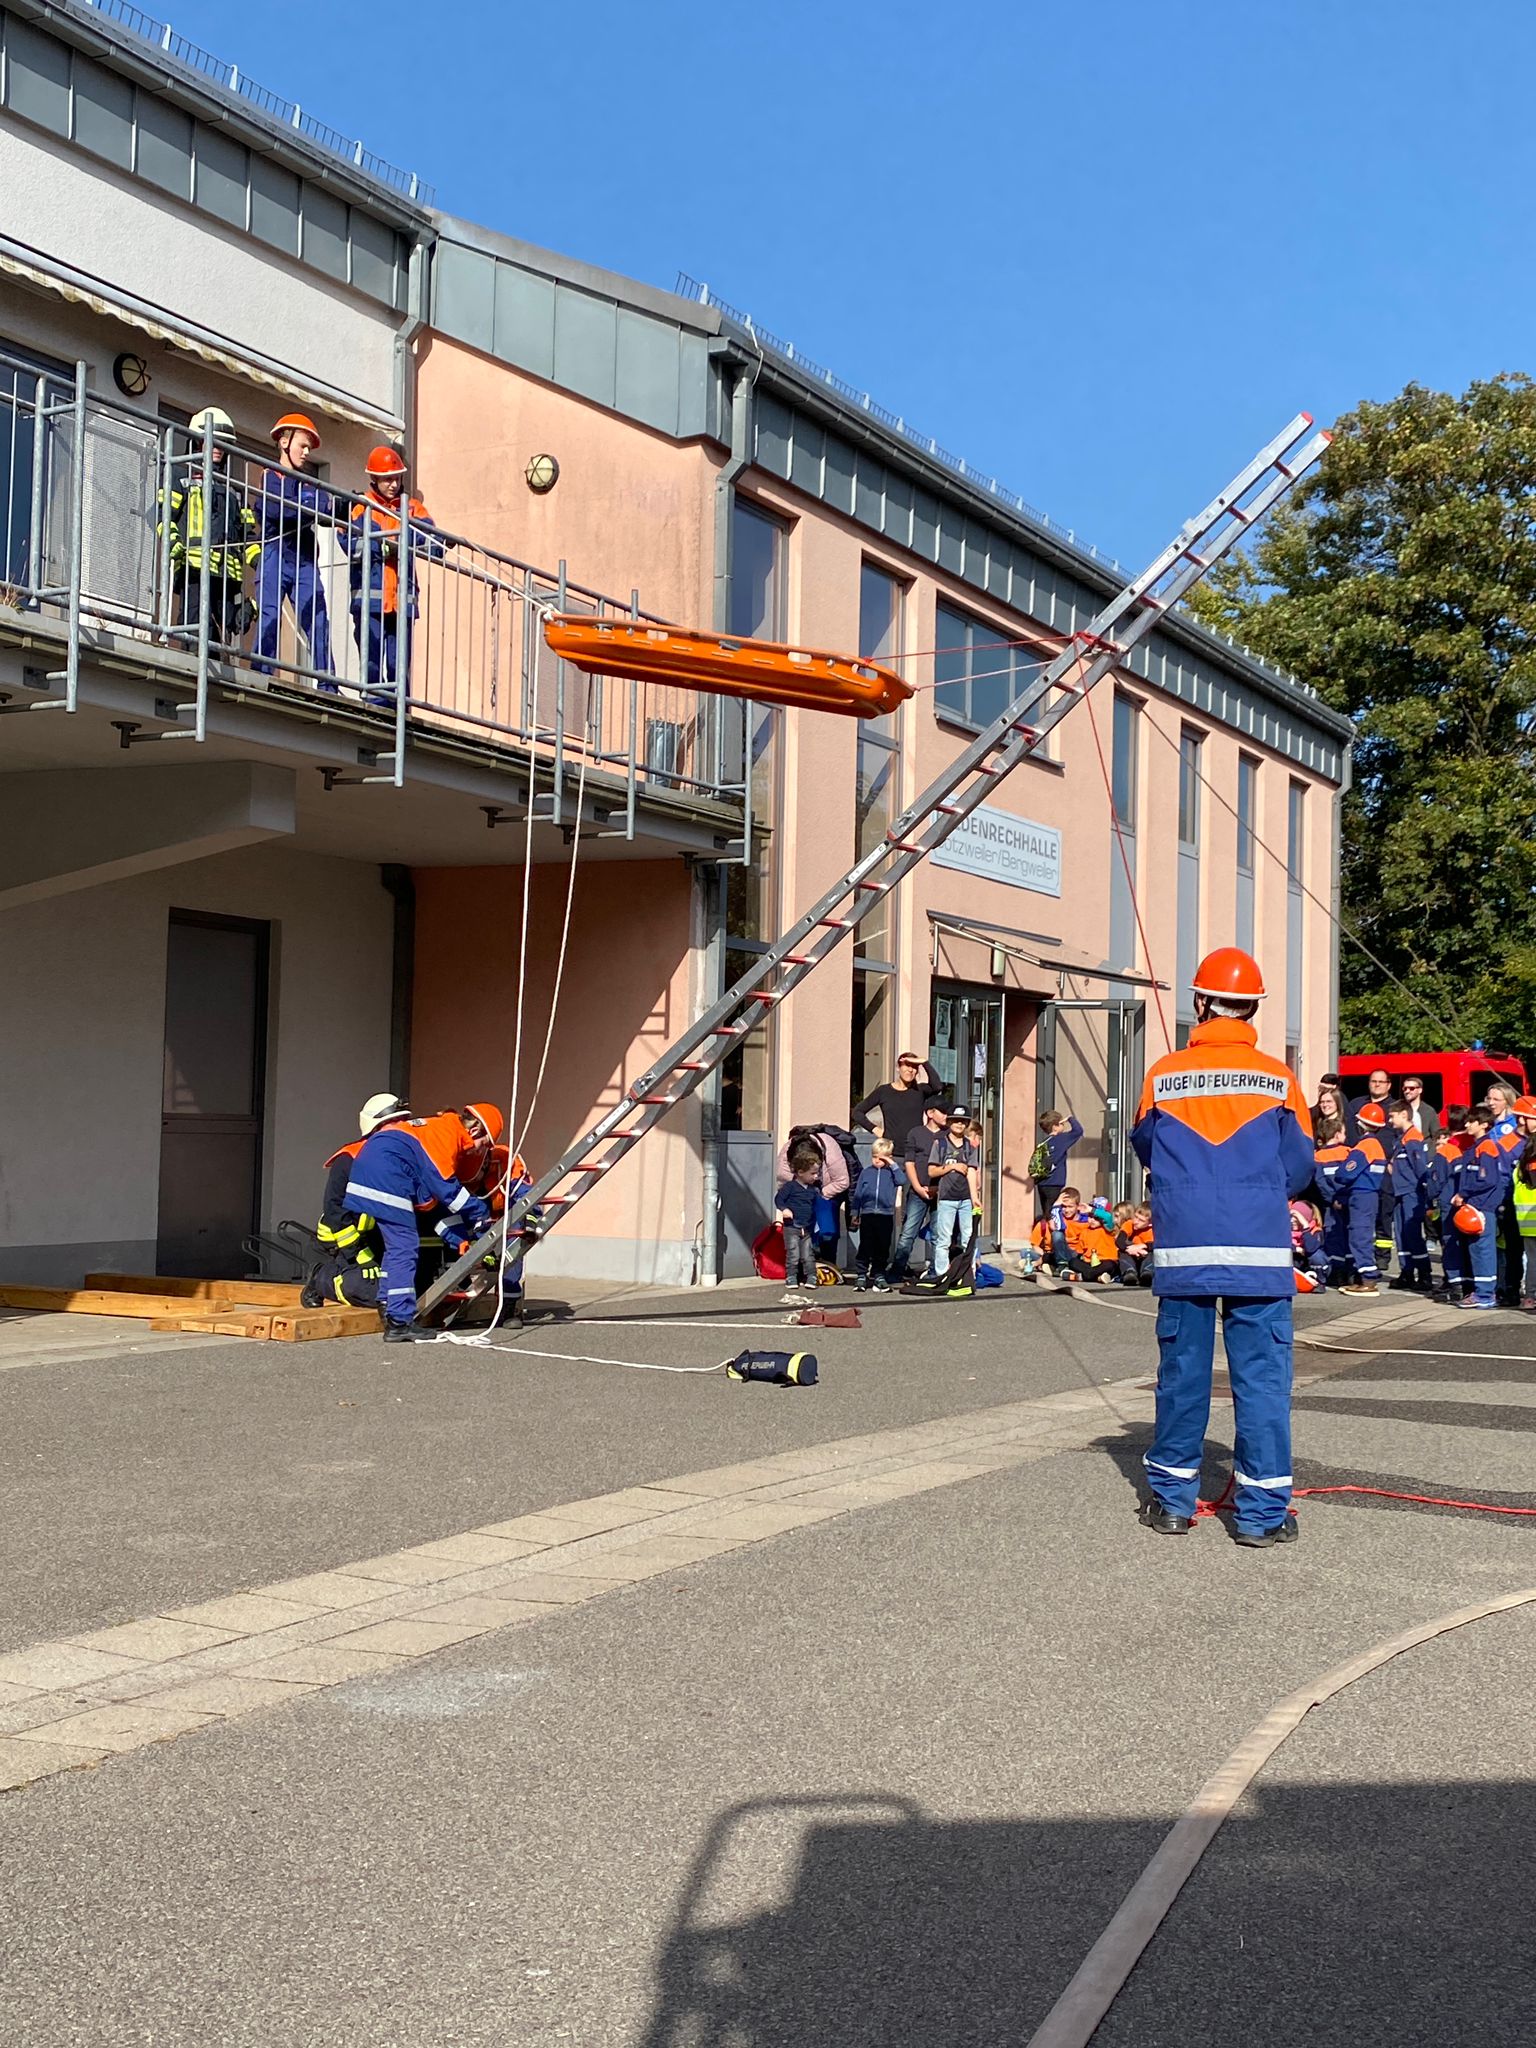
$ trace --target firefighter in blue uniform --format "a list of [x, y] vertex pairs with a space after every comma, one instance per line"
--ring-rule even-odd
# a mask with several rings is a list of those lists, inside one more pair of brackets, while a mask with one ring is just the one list
[[487, 1202], [441, 1171], [411, 1124], [391, 1120], [365, 1140], [353, 1161], [342, 1207], [349, 1213], [371, 1218], [383, 1242], [381, 1302], [387, 1343], [432, 1338], [435, 1333], [416, 1324], [416, 1271], [419, 1249], [417, 1209], [434, 1201], [462, 1227], [465, 1239], [479, 1233], [491, 1216]]
[[1227, 946], [1205, 956], [1192, 980], [1197, 1021], [1185, 1050], [1166, 1054], [1148, 1073], [1131, 1143], [1150, 1176], [1157, 1252], [1153, 1279], [1160, 1355], [1154, 1440], [1144, 1460], [1151, 1492], [1140, 1519], [1157, 1534], [1183, 1534], [1193, 1526], [1211, 1397], [1216, 1321], [1219, 1308], [1235, 1409], [1235, 1541], [1255, 1549], [1295, 1540], [1290, 1447], [1293, 1273], [1289, 1204], [1314, 1178], [1311, 1119], [1297, 1079], [1283, 1064], [1258, 1051], [1252, 1018], [1265, 992], [1258, 964], [1242, 950]]
[[1334, 1177], [1335, 1210], [1342, 1213], [1353, 1278], [1342, 1286], [1339, 1292], [1353, 1296], [1374, 1296], [1379, 1292], [1380, 1270], [1377, 1261], [1379, 1219], [1383, 1190], [1390, 1192], [1390, 1167], [1398, 1143], [1384, 1111], [1378, 1104], [1366, 1103], [1358, 1113], [1359, 1138]]

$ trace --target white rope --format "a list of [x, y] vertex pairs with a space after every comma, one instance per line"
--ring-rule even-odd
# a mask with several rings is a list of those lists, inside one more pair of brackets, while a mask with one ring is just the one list
[[[510, 1204], [514, 1162], [522, 1154], [545, 1077], [565, 971], [581, 834], [585, 781], [592, 738], [588, 730], [580, 756], [570, 861], [560, 944], [540, 1062], [521, 1130], [514, 1141], [510, 1136], [516, 1128], [519, 1089], [529, 926], [529, 883], [532, 869], [534, 739], [530, 737], [528, 806], [512, 1096], [509, 1108], [507, 1162], [501, 1185], [503, 1215]], [[496, 1304], [489, 1330], [499, 1327], [506, 1308], [506, 1234], [498, 1250]]]
[[628, 1369], [686, 1375], [710, 1375], [723, 1371], [731, 1361], [725, 1360], [703, 1367], [677, 1366], [602, 1357], [585, 1354], [555, 1353], [513, 1343], [493, 1344], [488, 1331], [474, 1334], [439, 1333], [435, 1341], [470, 1348], [485, 1348], [516, 1356], [532, 1357], [563, 1362], [586, 1362], [622, 1367]]

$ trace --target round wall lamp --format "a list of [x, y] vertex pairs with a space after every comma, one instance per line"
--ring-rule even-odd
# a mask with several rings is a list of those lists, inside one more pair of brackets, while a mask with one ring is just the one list
[[118, 388], [124, 395], [136, 397], [141, 396], [147, 391], [151, 382], [149, 367], [142, 357], [132, 352], [122, 352], [115, 357], [112, 367], [113, 379]]
[[531, 456], [525, 471], [525, 480], [531, 491], [542, 495], [552, 490], [558, 480], [560, 471], [557, 459], [551, 454], [542, 453]]

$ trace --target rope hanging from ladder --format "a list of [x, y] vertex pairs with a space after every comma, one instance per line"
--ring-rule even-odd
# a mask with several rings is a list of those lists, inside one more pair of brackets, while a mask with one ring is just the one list
[[[1274, 507], [1321, 456], [1332, 437], [1303, 412], [1257, 454], [1199, 515], [1189, 521], [1148, 568], [1124, 587], [1064, 649], [892, 824], [885, 836], [760, 956], [736, 982], [422, 1297], [419, 1313], [428, 1317], [507, 1238], [535, 1244], [669, 1112], [691, 1095], [765, 1013], [780, 1004], [920, 862], [937, 849], [1017, 764], [1038, 750], [1053, 730], [1237, 541]], [[612, 638], [587, 649], [594, 673], [614, 673]], [[545, 632], [553, 647], [566, 620], [551, 618]], [[666, 679], [677, 682], [696, 680], [675, 663]], [[878, 664], [844, 662], [849, 672], [878, 672]], [[750, 680], [750, 665], [738, 664], [730, 673]], [[872, 686], [866, 676], [856, 678], [866, 694]], [[738, 683], [735, 694], [761, 694]], [[712, 635], [680, 636], [706, 644]], [[910, 687], [891, 676], [905, 698]], [[726, 644], [712, 636], [717, 655]]]

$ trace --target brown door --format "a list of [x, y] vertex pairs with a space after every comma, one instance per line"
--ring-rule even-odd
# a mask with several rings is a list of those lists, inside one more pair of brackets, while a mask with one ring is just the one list
[[169, 929], [159, 1195], [157, 1271], [167, 1274], [240, 1278], [251, 1269], [241, 1241], [258, 1226], [262, 1147], [269, 926], [260, 923], [172, 911]]

